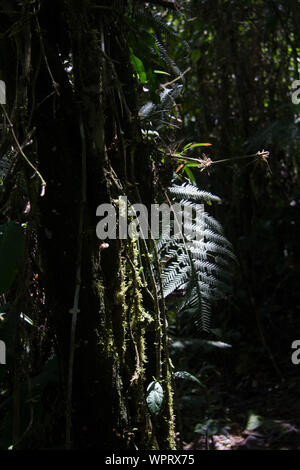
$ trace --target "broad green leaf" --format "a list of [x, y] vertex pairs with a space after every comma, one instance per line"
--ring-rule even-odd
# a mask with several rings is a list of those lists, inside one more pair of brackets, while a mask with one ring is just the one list
[[199, 385], [204, 388], [206, 388], [204, 384], [201, 382], [200, 382], [198, 378], [197, 378], [193, 375], [186, 371], [178, 371], [174, 374], [176, 378], [193, 381], [197, 383]]
[[147, 388], [147, 393], [146, 400], [149, 410], [150, 411], [152, 415], [157, 416], [160, 412], [162, 406], [164, 395], [163, 390], [159, 382], [155, 381], [152, 381]]
[[195, 426], [194, 432], [201, 435], [214, 435], [218, 433], [218, 425], [216, 421], [212, 419], [208, 419], [204, 424], [200, 423]]
[[186, 166], [185, 165], [184, 170], [190, 180], [194, 183], [196, 183], [196, 180], [191, 170]]
[[256, 429], [260, 427], [263, 421], [262, 417], [254, 413], [250, 413], [247, 423], [246, 428], [247, 431], [253, 431]]
[[192, 51], [191, 55], [191, 59], [193, 62], [197, 62], [200, 58], [201, 57], [201, 53], [200, 49], [196, 49]]
[[22, 263], [24, 247], [24, 237], [21, 225], [11, 221], [0, 226], [0, 295], [6, 292], [12, 284]]
[[218, 434], [228, 435], [228, 432], [227, 427], [221, 420], [209, 418], [210, 419], [207, 419], [202, 423], [197, 424], [194, 429], [194, 432], [201, 435], [210, 435], [210, 436]]
[[144, 66], [143, 62], [136, 56], [132, 53], [131, 52], [130, 59], [130, 60], [138, 76], [138, 77], [142, 84], [145, 84], [147, 81], [147, 77]]

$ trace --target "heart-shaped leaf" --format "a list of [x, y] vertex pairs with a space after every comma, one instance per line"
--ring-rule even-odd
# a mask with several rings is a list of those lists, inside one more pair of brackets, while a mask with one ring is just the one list
[[149, 409], [152, 415], [157, 416], [160, 412], [162, 406], [164, 395], [163, 390], [159, 382], [155, 381], [152, 381], [147, 388], [147, 392], [146, 401]]

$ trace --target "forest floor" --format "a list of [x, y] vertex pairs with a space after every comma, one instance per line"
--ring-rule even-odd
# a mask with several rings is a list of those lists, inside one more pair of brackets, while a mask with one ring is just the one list
[[216, 431], [195, 433], [195, 438], [189, 442], [182, 441], [181, 445], [184, 450], [300, 450], [300, 411], [299, 388], [298, 383], [294, 386], [289, 383], [272, 384], [268, 383], [262, 388], [255, 390], [248, 389], [231, 396], [226, 401], [226, 406], [229, 411], [226, 425], [220, 432]]

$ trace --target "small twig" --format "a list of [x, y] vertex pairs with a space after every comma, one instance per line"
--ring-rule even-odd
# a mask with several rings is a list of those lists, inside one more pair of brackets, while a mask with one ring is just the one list
[[14, 443], [13, 448], [17, 448], [18, 444], [22, 442], [22, 441], [29, 432], [31, 429], [33, 424], [34, 418], [34, 409], [32, 399], [32, 391], [31, 380], [29, 376], [30, 375], [27, 375], [27, 379], [28, 393], [29, 399], [30, 415], [28, 424], [25, 430], [21, 436], [22, 437], [19, 437], [18, 441]]
[[106, 50], [101, 49], [99, 50], [100, 52], [107, 61], [112, 64], [115, 63], [120, 64], [121, 62], [115, 59], [113, 59], [109, 56], [108, 55], [105, 51]]
[[39, 35], [40, 43], [42, 52], [45, 62], [46, 66], [52, 82], [52, 84], [56, 94], [59, 96], [60, 94], [59, 89], [59, 85], [55, 80], [53, 76], [52, 72], [50, 68], [46, 53], [43, 39], [39, 22], [36, 12], [35, 14], [36, 20], [38, 33]]
[[179, 80], [186, 74], [190, 71], [191, 71], [191, 67], [189, 67], [177, 77], [173, 80], [169, 82], [159, 85], [164, 88], [173, 84]]
[[10, 129], [13, 137], [17, 146], [19, 152], [23, 157], [28, 165], [33, 169], [36, 175], [40, 178], [42, 187], [41, 191], [40, 196], [44, 196], [45, 193], [46, 183], [40, 172], [37, 169], [30, 161], [23, 151], [22, 147], [19, 142], [14, 130], [12, 122], [11, 122], [9, 117], [4, 106], [4, 105], [1, 104], [2, 109], [9, 124]]

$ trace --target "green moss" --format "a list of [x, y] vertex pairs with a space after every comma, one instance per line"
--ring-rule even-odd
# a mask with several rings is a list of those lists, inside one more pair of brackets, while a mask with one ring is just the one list
[[168, 367], [167, 377], [166, 380], [167, 410], [168, 422], [167, 420], [168, 428], [168, 433], [167, 440], [169, 444], [171, 450], [176, 450], [175, 433], [175, 420], [174, 409], [173, 396], [173, 392], [171, 384], [171, 374]]

